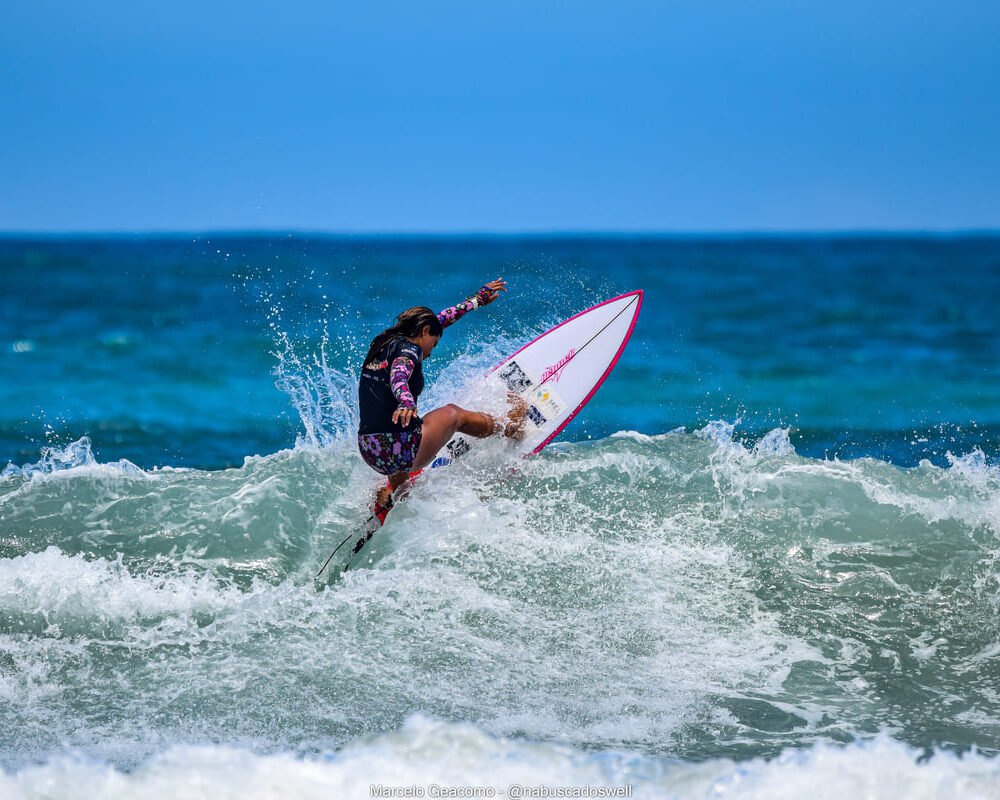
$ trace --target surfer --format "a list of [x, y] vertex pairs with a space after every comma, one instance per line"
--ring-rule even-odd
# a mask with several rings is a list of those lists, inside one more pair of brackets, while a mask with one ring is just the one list
[[498, 279], [486, 284], [473, 296], [436, 314], [427, 307], [411, 307], [396, 317], [396, 324], [377, 335], [372, 342], [364, 362], [359, 384], [360, 424], [358, 434], [359, 451], [366, 463], [389, 479], [389, 486], [380, 490], [376, 503], [383, 508], [389, 504], [392, 493], [407, 480], [411, 473], [422, 469], [432, 462], [441, 448], [458, 432], [479, 438], [501, 433], [514, 439], [523, 435], [525, 405], [521, 402], [508, 420], [449, 404], [418, 417], [416, 401], [424, 387], [422, 360], [430, 356], [444, 329], [472, 310], [491, 303], [506, 289], [506, 281]]

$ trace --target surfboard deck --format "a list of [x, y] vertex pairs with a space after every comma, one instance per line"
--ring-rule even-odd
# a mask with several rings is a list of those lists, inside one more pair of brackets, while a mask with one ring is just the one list
[[[523, 458], [538, 453], [562, 431], [590, 400], [614, 368], [631, 336], [642, 304], [643, 290], [637, 290], [600, 303], [573, 316], [537, 337], [497, 365], [485, 377], [486, 390], [517, 395], [526, 405], [525, 436], [512, 446]], [[416, 472], [393, 494], [388, 509], [372, 506], [372, 513], [362, 525], [352, 549], [351, 557], [357, 554], [383, 525], [389, 510], [401, 501], [420, 472]], [[429, 468], [437, 468], [448, 465], [472, 448], [474, 439], [456, 433]], [[352, 536], [348, 536], [337, 548], [320, 570], [320, 575], [336, 553]]]

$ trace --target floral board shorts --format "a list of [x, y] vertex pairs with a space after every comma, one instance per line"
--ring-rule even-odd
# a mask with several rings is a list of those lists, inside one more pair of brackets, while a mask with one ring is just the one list
[[410, 469], [416, 458], [422, 438], [422, 427], [418, 427], [415, 431], [403, 431], [391, 433], [363, 434], [358, 435], [359, 450], [365, 462], [379, 473], [389, 475]]

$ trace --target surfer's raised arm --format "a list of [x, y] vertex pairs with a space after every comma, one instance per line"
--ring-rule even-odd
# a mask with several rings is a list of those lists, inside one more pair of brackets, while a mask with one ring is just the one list
[[467, 313], [483, 305], [487, 305], [496, 299], [501, 291], [506, 291], [506, 282], [501, 278], [488, 283], [478, 290], [476, 294], [461, 303], [438, 312], [437, 317], [443, 329], [448, 327]]

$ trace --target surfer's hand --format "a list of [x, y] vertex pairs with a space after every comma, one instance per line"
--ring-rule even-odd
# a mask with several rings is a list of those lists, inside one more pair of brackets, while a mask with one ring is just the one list
[[507, 291], [506, 282], [502, 279], [498, 279], [485, 284], [477, 293], [477, 297], [479, 301], [480, 305], [487, 305], [495, 300], [501, 292]]
[[392, 421], [404, 428], [408, 427], [411, 422], [416, 415], [416, 409], [413, 408], [400, 406], [395, 411], [392, 416]]

